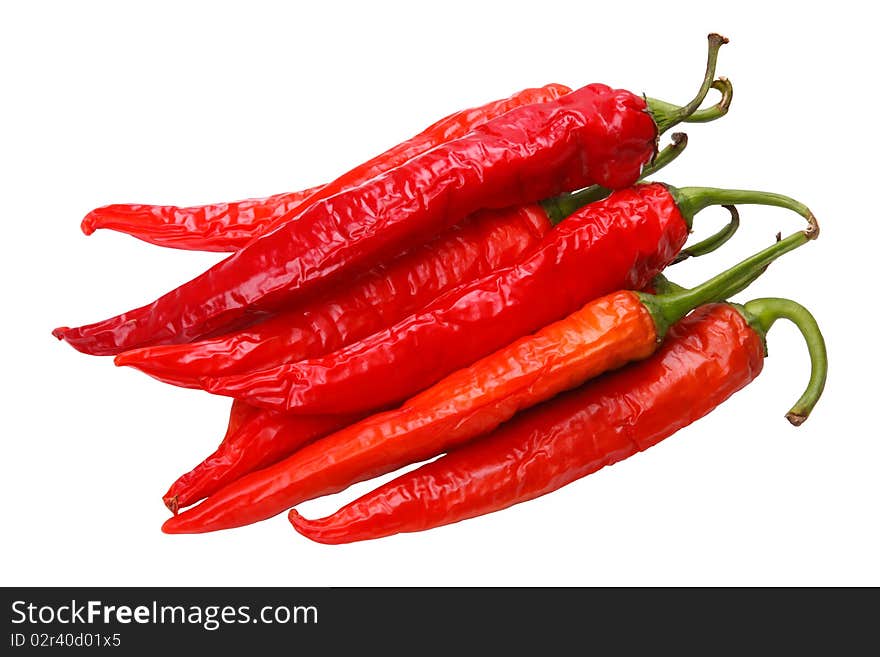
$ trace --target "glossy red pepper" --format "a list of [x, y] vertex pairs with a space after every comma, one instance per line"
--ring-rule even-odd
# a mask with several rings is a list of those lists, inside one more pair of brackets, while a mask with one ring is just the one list
[[225, 437], [216, 450], [197, 466], [177, 479], [163, 496], [166, 506], [174, 513], [210, 495], [248, 473], [273, 464], [314, 440], [357, 421], [362, 416], [331, 415], [315, 416], [297, 416], [261, 409], [236, 401], [232, 407], [235, 412], [237, 404], [241, 407], [236, 414], [236, 424], [231, 421]]
[[[442, 293], [516, 262], [536, 246], [551, 227], [551, 220], [541, 204], [479, 212], [430, 241], [375, 267], [349, 284], [339, 286], [315, 299], [288, 309], [274, 318], [244, 329], [182, 345], [163, 345], [132, 350], [116, 356], [115, 364], [135, 367], [162, 381], [186, 387], [200, 387], [200, 378], [266, 369], [285, 362], [293, 362], [323, 355], [392, 325], [431, 302]], [[650, 175], [675, 159], [686, 148], [686, 134], [674, 133], [672, 143], [662, 150], [644, 173]], [[565, 198], [567, 212], [608, 195], [606, 189], [591, 187]], [[554, 222], [563, 219], [561, 212], [554, 212]], [[555, 199], [552, 204], [557, 210], [561, 200]]]
[[194, 533], [234, 527], [265, 519], [303, 501], [341, 490], [357, 482], [436, 455], [496, 428], [519, 411], [546, 400], [597, 375], [652, 354], [670, 325], [704, 302], [720, 299], [741, 288], [743, 277], [753, 277], [777, 257], [807, 242], [814, 233], [798, 232], [694, 289], [657, 296], [621, 291], [589, 303], [579, 311], [455, 373], [390, 412], [379, 413], [305, 447], [279, 463], [246, 476], [214, 494], [199, 505], [166, 521], [162, 529], [169, 533]]
[[280, 194], [264, 198], [189, 207], [125, 204], [108, 205], [92, 211], [84, 219], [80, 227], [87, 236], [101, 227], [126, 233], [153, 244], [174, 248], [210, 251], [235, 251], [269, 230], [280, 220], [302, 210], [310, 204], [360, 184], [438, 145], [463, 136], [478, 126], [516, 107], [553, 100], [572, 91], [568, 86], [549, 84], [542, 87], [526, 89], [506, 98], [454, 113], [433, 124], [417, 135], [356, 167], [331, 183], [296, 192]]
[[[303, 204], [324, 187], [321, 185], [298, 192], [284, 193], [257, 199], [188, 207], [129, 204], [105, 206], [90, 213], [82, 222], [82, 231], [89, 236], [99, 227], [123, 232], [160, 246], [193, 250], [230, 252], [238, 250], [270, 228], [279, 218], [304, 208]], [[402, 146], [421, 143], [431, 147], [466, 133], [468, 129], [520, 105], [550, 100], [572, 91], [564, 85], [551, 84], [537, 89], [528, 89], [509, 98], [452, 115], [432, 126]], [[732, 98], [732, 84], [723, 76], [713, 82], [712, 87], [722, 93], [721, 101], [711, 108], [695, 111], [684, 122], [697, 123], [712, 121], [727, 114]], [[386, 153], [367, 163], [365, 173], [378, 172]], [[403, 162], [397, 157], [399, 146], [388, 151], [392, 156], [384, 163], [397, 165]]]
[[[318, 349], [329, 349], [346, 335], [350, 337], [358, 328], [377, 320], [388, 321], [388, 312], [374, 312], [370, 304], [346, 304], [334, 294], [325, 299], [325, 316], [333, 318], [333, 322], [314, 323], [316, 331], [321, 337], [305, 341], [299, 323], [300, 313], [291, 312], [292, 323], [266, 322], [253, 330], [243, 331], [222, 339], [185, 346], [165, 346], [127, 352], [117, 357], [117, 363], [126, 364], [140, 360], [146, 371], [155, 373], [164, 380], [187, 381], [180, 374], [195, 366], [220, 368], [235, 365], [239, 356], [275, 343], [290, 341], [288, 354], [298, 352], [306, 342]], [[318, 427], [326, 427], [325, 434], [351, 423], [354, 416], [343, 416], [336, 422], [329, 421], [330, 416], [299, 416], [262, 410], [263, 415], [239, 430], [229, 432], [215, 452], [175, 482], [162, 499], [173, 512], [196, 502], [251, 471], [275, 463], [317, 437]], [[725, 242], [737, 230], [738, 218], [734, 207], [730, 207], [734, 220], [715, 235], [682, 251], [680, 255], [699, 255], [710, 252]], [[498, 253], [509, 249], [509, 240], [518, 239], [516, 230], [493, 230], [483, 248]], [[686, 135], [674, 135], [674, 143], [663, 150], [650, 168], [655, 171], [675, 158], [685, 147]], [[364, 288], [368, 298], [381, 307], [387, 284], [376, 289]], [[417, 284], [397, 288], [397, 298], [410, 294], [417, 294], [420, 289]], [[585, 190], [577, 195], [586, 202], [602, 190]], [[434, 273], [445, 258], [441, 262], [428, 266], [425, 261], [415, 260]], [[406, 280], [420, 281], [425, 277], [414, 270]], [[445, 255], [445, 249], [427, 250], [428, 255], [435, 252]], [[542, 224], [550, 225], [545, 215], [541, 212]], [[278, 332], [269, 330], [269, 325], [278, 324]], [[323, 313], [314, 312], [316, 318]]]
[[201, 378], [263, 369], [288, 361], [297, 361], [322, 355], [396, 323], [450, 289], [513, 263], [536, 245], [552, 225], [540, 206], [525, 206], [518, 209], [481, 212], [426, 243], [409, 250], [386, 263], [378, 265], [349, 284], [342, 285], [253, 326], [213, 338], [185, 344], [151, 346], [124, 352], [115, 357], [115, 364], [134, 367], [166, 383], [197, 388]]
[[[164, 496], [165, 504], [174, 512], [212, 494], [224, 486], [252, 471], [278, 462], [315, 438], [315, 421], [309, 418], [317, 417], [319, 423], [325, 418], [338, 418], [338, 423], [328, 422], [325, 428], [327, 433], [352, 423], [356, 418], [352, 416], [301, 416], [260, 409], [256, 417], [237, 431], [230, 431], [215, 452], [192, 470], [178, 479]], [[682, 252], [687, 255], [700, 255], [710, 252], [725, 242], [736, 230], [739, 221], [736, 209], [729, 206], [733, 216], [732, 222], [716, 234]], [[246, 403], [235, 400], [236, 405]], [[653, 293], [654, 289], [645, 289]]]
[[[365, 495], [324, 519], [307, 520], [292, 509], [288, 517], [298, 532], [317, 542], [336, 544], [378, 538], [402, 532], [421, 531], [496, 511], [546, 494], [576, 480], [652, 446], [711, 411], [758, 375], [763, 367], [765, 320], [773, 316], [770, 307], [756, 308], [760, 301], [737, 308], [723, 303], [704, 306], [673, 326], [659, 352], [645, 361], [630, 366], [556, 398], [517, 417], [494, 432], [394, 480]], [[814, 320], [801, 306], [785, 301], [786, 310], [805, 320], [799, 324], [807, 337], [814, 363], [809, 400], [799, 402], [795, 418], [805, 418], [818, 398], [825, 378], [824, 344]]]
[[[519, 107], [479, 126], [466, 135], [429, 150], [359, 186], [310, 205], [293, 221], [287, 221], [188, 283], [145, 306], [89, 326], [55, 329], [54, 334], [85, 353], [111, 355], [136, 347], [189, 341], [234, 323], [256, 311], [277, 310], [280, 305], [300, 301], [348, 273], [364, 269], [455, 224], [478, 210], [521, 205], [592, 184], [618, 189], [634, 183], [653, 154], [658, 133], [683, 120], [697, 109], [712, 83], [710, 70], [697, 98], [687, 106], [669, 112], [629, 92], [594, 83], [550, 102]], [[712, 68], [722, 40], [710, 38]]]
[[[249, 421], [258, 416], [272, 412], [251, 405], [239, 400], [233, 400], [230, 411], [225, 434], [217, 451], [219, 451], [223, 446], [234, 442], [236, 436], [240, 435], [242, 427], [247, 425]], [[198, 474], [195, 470], [182, 476], [178, 479], [179, 485], [185, 488], [197, 484]], [[169, 493], [163, 499], [170, 510], [176, 513], [178, 505], [176, 496]], [[213, 455], [201, 463], [202, 468], [211, 462]]]
[[301, 191], [282, 193], [266, 197], [186, 207], [166, 205], [130, 204], [113, 204], [94, 209], [85, 216], [80, 227], [84, 235], [90, 235], [99, 229], [107, 229], [130, 235], [154, 245], [171, 248], [212, 252], [232, 252], [238, 250], [268, 229], [273, 219], [284, 214], [296, 212], [308, 200], [323, 189], [326, 185], [318, 185]]
[[[810, 210], [793, 199], [769, 193], [705, 188], [673, 188], [655, 183], [622, 190], [571, 215], [548, 234], [540, 246], [521, 262], [455, 289], [392, 326], [328, 354], [306, 360], [283, 363], [269, 369], [235, 375], [205, 377], [201, 383], [210, 392], [232, 396], [266, 408], [310, 414], [365, 412], [398, 402], [439, 380], [445, 375], [529, 333], [572, 312], [591, 299], [620, 288], [640, 289], [675, 258], [685, 241], [695, 213], [710, 204], [763, 203], [791, 208], [810, 220]], [[572, 197], [561, 197], [558, 210], [565, 215]]]

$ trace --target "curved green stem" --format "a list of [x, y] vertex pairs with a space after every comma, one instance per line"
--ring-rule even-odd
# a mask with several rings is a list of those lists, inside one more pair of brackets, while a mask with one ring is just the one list
[[812, 239], [805, 230], [785, 238], [718, 275], [691, 289], [662, 295], [652, 295], [638, 293], [641, 300], [648, 310], [655, 322], [658, 341], [664, 337], [669, 327], [697, 307], [706, 303], [721, 301], [743, 289], [746, 282], [758, 277], [767, 266], [783, 254], [795, 249]]
[[[611, 190], [598, 185], [593, 185], [575, 192], [564, 194], [545, 200], [540, 203], [547, 214], [552, 225], [557, 224], [585, 205], [602, 199], [611, 194]], [[684, 151], [688, 142], [686, 133], [679, 133], [671, 134], [671, 143], [658, 152], [651, 163], [643, 169], [640, 180], [655, 173], [676, 159]]]
[[740, 220], [739, 213], [736, 207], [732, 205], [724, 205], [723, 207], [729, 211], [731, 215], [731, 220], [719, 231], [705, 239], [689, 247], [682, 249], [676, 257], [670, 264], [676, 264], [685, 260], [691, 257], [698, 257], [713, 252], [730, 240], [740, 227]]
[[[712, 82], [710, 88], [719, 91], [722, 98], [714, 105], [704, 109], [698, 109], [681, 121], [683, 123], [704, 123], [713, 121], [722, 117], [728, 113], [733, 97], [733, 84], [725, 77], [721, 76]], [[678, 106], [655, 99], [650, 99], [652, 111], [668, 114], [679, 110]]]
[[686, 133], [680, 132], [675, 132], [670, 137], [671, 143], [658, 152], [650, 163], [643, 168], [639, 180], [642, 180], [652, 175], [662, 169], [680, 156], [687, 146], [688, 142], [688, 137]]
[[764, 337], [777, 319], [787, 319], [795, 324], [800, 331], [807, 344], [811, 366], [811, 374], [806, 390], [785, 416], [794, 426], [800, 426], [807, 418], [820, 398], [825, 386], [828, 367], [826, 345], [818, 324], [812, 314], [801, 305], [791, 300], [779, 298], [761, 298], [746, 303], [744, 307], [745, 315], [751, 326]]
[[700, 211], [712, 205], [730, 205], [757, 204], [785, 208], [793, 211], [805, 218], [808, 224], [807, 233], [813, 240], [819, 235], [819, 227], [815, 216], [809, 208], [795, 199], [779, 194], [750, 190], [723, 189], [707, 187], [690, 187], [678, 188], [667, 186], [690, 229], [694, 216]]
[[698, 110], [712, 85], [715, 73], [718, 52], [721, 46], [729, 41], [720, 35], [712, 33], [708, 37], [708, 53], [706, 69], [703, 81], [697, 94], [690, 102], [683, 106], [678, 106], [651, 98], [646, 98], [647, 104], [657, 126], [658, 134], [661, 134], [670, 128], [686, 120]]
[[713, 121], [724, 116], [728, 113], [733, 97], [733, 86], [729, 79], [723, 76], [713, 81], [711, 88], [721, 92], [721, 98], [718, 103], [708, 108], [697, 110], [684, 120], [684, 123], [704, 123]]

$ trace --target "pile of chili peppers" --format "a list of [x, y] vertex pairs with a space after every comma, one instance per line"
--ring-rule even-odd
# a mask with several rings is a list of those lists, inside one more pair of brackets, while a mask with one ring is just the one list
[[[813, 316], [796, 302], [775, 297], [729, 304], [776, 259], [818, 237], [818, 224], [808, 208], [792, 198], [768, 192], [692, 187], [642, 181], [682, 154], [688, 139], [679, 132], [660, 150], [660, 136], [678, 124], [711, 122], [726, 115], [734, 92], [729, 80], [715, 75], [717, 53], [727, 39], [711, 34], [704, 80], [692, 101], [680, 106], [596, 83], [576, 89], [553, 83], [455, 113], [325, 185], [263, 198], [201, 206], [108, 205], [88, 213], [81, 226], [86, 234], [108, 227], [159, 246], [232, 253], [197, 277], [144, 306], [87, 326], [57, 328], [53, 334], [85, 354], [105, 355], [167, 383], [233, 397], [227, 432], [213, 454], [174, 481], [163, 498], [173, 515], [162, 525], [166, 533], [198, 533], [247, 525], [287, 511], [295, 530], [317, 542], [344, 543], [433, 528], [533, 499], [655, 444], [709, 412], [759, 375], [766, 352], [766, 334], [777, 319], [792, 320], [807, 341], [812, 368], [808, 387], [787, 416], [794, 426], [804, 422], [823, 391], [827, 368], [824, 342]], [[802, 216], [805, 227], [690, 290], [676, 286], [662, 272], [685, 258], [712, 253], [735, 234], [744, 203], [783, 207]], [[344, 489], [357, 482], [438, 456], [321, 519], [304, 519], [293, 506]], [[698, 212], [711, 205], [725, 206], [732, 219], [719, 233], [690, 247], [685, 244]], [[701, 109], [711, 88], [722, 94], [718, 104]]]

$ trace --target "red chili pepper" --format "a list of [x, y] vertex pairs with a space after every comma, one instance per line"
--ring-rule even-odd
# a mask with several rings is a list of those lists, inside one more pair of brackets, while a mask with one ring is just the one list
[[186, 207], [139, 204], [112, 204], [92, 210], [81, 222], [81, 230], [87, 236], [99, 229], [108, 229], [127, 234], [154, 245], [172, 248], [213, 252], [231, 252], [236, 251], [267, 230], [273, 220], [285, 214], [296, 212], [305, 202], [324, 189], [326, 185], [319, 185], [304, 190], [230, 202]]
[[236, 401], [233, 410], [240, 404], [247, 410], [239, 411], [239, 421], [234, 427], [231, 420], [226, 435], [215, 452], [193, 469], [176, 480], [162, 498], [166, 505], [174, 514], [180, 509], [195, 503], [249, 473], [271, 465], [291, 454], [304, 445], [359, 420], [362, 416], [331, 415], [315, 416], [295, 416], [261, 409]]
[[[197, 502], [252, 471], [271, 465], [289, 456], [302, 446], [318, 437], [314, 416], [300, 416], [260, 409], [258, 414], [240, 429], [229, 432], [215, 452], [192, 470], [177, 480], [163, 498], [167, 505], [173, 512]], [[682, 252], [691, 255], [701, 255], [717, 248], [734, 233], [738, 224], [738, 215], [735, 208], [730, 207], [733, 217], [732, 222], [716, 234]], [[336, 424], [330, 421], [324, 427], [324, 435], [354, 422], [358, 416], [316, 416], [319, 423], [325, 418], [337, 418]], [[654, 293], [654, 288], [643, 290]], [[233, 404], [246, 404], [237, 400]]]
[[[164, 497], [167, 506], [174, 512], [198, 501], [238, 478], [256, 469], [270, 465], [292, 454], [296, 449], [322, 435], [351, 423], [356, 418], [344, 416], [334, 422], [328, 420], [330, 416], [301, 416], [297, 417], [263, 410], [264, 416], [255, 419], [239, 431], [229, 433], [215, 452], [192, 470], [181, 477], [174, 483]], [[260, 330], [260, 338], [253, 331], [238, 333], [235, 342], [214, 343], [219, 346], [206, 356], [207, 360], [224, 352], [239, 353], [262, 340], [277, 340], [279, 336], [269, 336], [267, 330]], [[688, 255], [698, 255], [710, 252], [725, 242], [736, 230], [739, 221], [733, 207], [734, 220], [716, 235], [681, 252]], [[355, 326], [378, 316], [374, 311], [360, 320], [352, 307], [342, 313], [337, 313], [343, 325], [335, 324], [334, 329], [321, 339], [312, 342], [328, 349], [337, 336], [345, 334], [344, 327], [353, 321]], [[650, 168], [657, 170], [680, 153], [687, 141], [681, 134], [672, 146], [665, 148]], [[167, 346], [143, 350], [154, 359], [165, 350], [183, 350], [183, 346]], [[193, 362], [193, 351], [184, 356], [179, 351], [177, 355], [184, 368]], [[326, 300], [329, 308], [345, 306], [331, 298]], [[497, 251], [505, 248], [503, 243], [488, 247]], [[373, 300], [379, 305], [382, 297], [374, 291]], [[586, 203], [589, 190], [581, 193]], [[149, 366], [154, 362], [145, 358], [144, 363]], [[116, 358], [120, 358], [138, 352], [129, 352]], [[246, 333], [249, 339], [242, 339]]]
[[[116, 356], [115, 364], [135, 367], [166, 383], [196, 388], [201, 378], [262, 370], [284, 363], [318, 357], [393, 325], [429, 303], [442, 293], [516, 262], [535, 247], [552, 226], [548, 213], [540, 204], [508, 209], [479, 212], [427, 243], [410, 249], [387, 263], [378, 265], [354, 281], [246, 329], [183, 345], [164, 345], [131, 350]], [[676, 158], [686, 148], [686, 134], [674, 133], [672, 144], [663, 149], [644, 173], [649, 176]], [[566, 198], [566, 212], [599, 199], [609, 192], [593, 186]], [[552, 203], [556, 210], [561, 202], [556, 199]], [[553, 222], [563, 218], [555, 212]]]
[[[219, 337], [190, 344], [148, 347], [116, 355], [115, 364], [136, 367], [160, 380], [185, 387], [197, 387], [200, 377], [210, 374], [233, 373], [281, 362], [319, 356], [392, 324], [425, 304], [444, 291], [508, 264], [537, 243], [551, 225], [546, 213], [538, 206], [526, 206], [518, 210], [479, 213], [437, 239], [400, 256], [386, 266], [376, 267], [355, 283], [250, 328]], [[238, 431], [229, 432], [216, 451], [196, 467], [176, 480], [163, 498], [172, 513], [196, 502], [249, 472], [281, 460], [306, 443], [351, 423], [355, 417], [341, 415], [298, 416], [260, 409], [256, 419]]]
[[[246, 425], [250, 420], [257, 416], [271, 412], [251, 405], [245, 402], [238, 400], [233, 400], [231, 406], [225, 434], [220, 444], [221, 447], [238, 434], [242, 426]], [[177, 509], [177, 502], [166, 495], [163, 499], [168, 507], [172, 512], [176, 513]], [[181, 485], [188, 486], [190, 480], [194, 479], [194, 471], [181, 476], [177, 481], [182, 482]], [[210, 457], [201, 463], [204, 464], [210, 461]]]
[[[192, 470], [178, 479], [164, 496], [165, 504], [174, 512], [196, 502], [251, 471], [273, 464], [289, 456], [300, 447], [316, 438], [318, 424], [308, 416], [297, 416], [260, 409], [262, 414], [239, 430], [229, 432], [215, 452]], [[715, 235], [682, 251], [680, 255], [702, 255], [716, 249], [733, 235], [739, 224], [736, 208], [730, 207], [734, 219]], [[325, 434], [353, 422], [355, 416], [317, 416], [318, 423], [329, 417], [341, 418], [335, 423], [327, 421]], [[669, 162], [684, 146], [683, 141], [663, 150], [661, 156]], [[340, 329], [336, 329], [322, 341], [325, 348]], [[250, 342], [238, 342], [233, 349], [239, 350]], [[659, 155], [654, 164], [655, 169], [663, 164]], [[341, 316], [351, 318], [353, 313], [349, 310]], [[154, 352], [175, 347], [156, 347]], [[235, 404], [245, 404], [236, 400]]]
[[725, 304], [706, 305], [672, 327], [662, 349], [651, 358], [568, 393], [518, 416], [489, 435], [379, 487], [324, 519], [307, 520], [292, 509], [288, 518], [299, 533], [321, 543], [339, 544], [428, 529], [500, 510], [545, 494], [654, 445], [703, 416], [753, 380], [762, 371], [766, 330], [776, 317], [793, 317], [807, 339], [813, 364], [810, 388], [789, 416], [796, 425], [806, 418], [821, 393], [827, 367], [823, 340], [813, 317], [797, 303], [780, 300], [760, 300], [739, 308]]
[[[321, 357], [285, 363], [262, 371], [202, 379], [202, 386], [210, 392], [232, 396], [266, 408], [310, 414], [365, 412], [400, 401], [439, 380], [445, 375], [529, 333], [572, 312], [591, 299], [620, 288], [640, 289], [673, 260], [685, 241], [695, 213], [711, 204], [761, 203], [791, 208], [810, 220], [810, 210], [791, 198], [760, 192], [698, 188], [674, 188], [655, 183], [616, 192], [607, 199], [576, 212], [547, 235], [541, 246], [517, 265], [497, 271], [447, 293], [395, 325]], [[567, 204], [572, 197], [563, 197], [559, 204]]]
[[115, 357], [115, 364], [134, 367], [164, 382], [198, 389], [201, 377], [264, 369], [285, 361], [296, 361], [323, 355], [393, 324], [424, 306], [438, 296], [462, 283], [479, 278], [497, 269], [512, 264], [536, 245], [552, 225], [539, 206], [525, 206], [519, 209], [481, 212], [426, 243], [409, 250], [385, 264], [378, 265], [351, 283], [334, 289], [251, 327], [214, 338], [185, 344], [151, 346], [124, 352]]
[[478, 126], [516, 107], [553, 100], [572, 91], [568, 86], [549, 84], [543, 87], [526, 89], [506, 98], [454, 113], [433, 124], [414, 137], [397, 145], [353, 169], [331, 183], [296, 192], [280, 194], [264, 198], [191, 207], [116, 204], [98, 208], [87, 215], [80, 226], [87, 236], [101, 227], [126, 233], [153, 244], [175, 248], [211, 251], [236, 251], [274, 226], [276, 222], [301, 210], [313, 203], [360, 184], [438, 145], [463, 136]]
[[390, 412], [379, 413], [305, 447], [279, 463], [246, 476], [219, 491], [199, 505], [166, 521], [162, 529], [169, 533], [204, 532], [239, 526], [267, 518], [303, 501], [344, 489], [351, 484], [436, 455], [496, 428], [519, 411], [546, 400], [597, 375], [653, 354], [668, 327], [696, 306], [724, 298], [741, 287], [743, 278], [755, 276], [777, 257], [807, 242], [816, 234], [813, 230], [794, 234], [695, 289], [658, 296], [621, 291], [594, 301], [575, 313], [455, 373]]
[[[231, 461], [233, 457], [224, 455], [232, 453], [232, 446], [240, 441], [239, 436], [243, 435], [243, 428], [248, 426], [252, 421], [261, 416], [275, 413], [251, 405], [239, 400], [233, 400], [230, 411], [225, 434], [217, 450], [197, 468], [179, 478], [173, 487], [177, 489], [201, 486], [200, 480], [204, 477], [201, 471], [214, 465], [215, 468], [219, 466], [218, 460], [222, 453], [227, 461]], [[163, 499], [170, 510], [176, 514], [178, 506], [176, 494], [170, 491]]]
[[710, 42], [710, 72], [694, 102], [670, 114], [629, 92], [594, 83], [550, 102], [519, 107], [480, 126], [463, 137], [438, 146], [355, 188], [310, 205], [298, 216], [234, 254], [196, 278], [150, 304], [102, 322], [74, 329], [60, 328], [53, 333], [85, 353], [109, 355], [142, 346], [190, 341], [228, 325], [255, 311], [276, 310], [281, 304], [298, 302], [344, 275], [366, 268], [453, 225], [478, 210], [521, 205], [592, 184], [618, 189], [634, 183], [653, 154], [658, 133], [687, 118], [698, 106], [711, 86], [714, 61], [722, 41], [717, 35]]
[[[145, 205], [110, 205], [92, 211], [83, 221], [81, 227], [87, 236], [101, 227], [129, 234], [145, 241], [165, 247], [195, 250], [228, 252], [238, 250], [273, 226], [277, 220], [305, 208], [304, 201], [312, 203], [328, 195], [326, 190], [319, 196], [314, 196], [326, 186], [322, 185], [298, 192], [285, 193], [257, 199], [188, 207]], [[507, 99], [492, 102], [477, 108], [462, 111], [440, 120], [415, 137], [389, 150], [343, 176], [343, 184], [352, 187], [360, 174], [362, 182], [432, 147], [463, 135], [478, 125], [518, 106], [552, 100], [572, 90], [564, 85], [550, 84], [540, 88], [521, 91]], [[711, 121], [725, 115], [732, 99], [732, 87], [724, 77], [713, 82], [712, 87], [722, 92], [722, 100], [713, 108], [695, 111], [685, 122], [692, 123]], [[344, 189], [334, 182], [328, 190], [335, 193]], [[665, 111], [674, 111], [670, 105]]]

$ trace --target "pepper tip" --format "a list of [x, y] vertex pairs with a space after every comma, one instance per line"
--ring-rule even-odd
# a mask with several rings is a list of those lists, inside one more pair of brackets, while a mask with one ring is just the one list
[[313, 522], [305, 518], [294, 509], [292, 508], [288, 513], [288, 520], [296, 531], [300, 534], [312, 540], [319, 540], [313, 533], [310, 527]]
[[174, 534], [185, 533], [175, 526], [179, 524], [177, 521], [179, 517], [175, 515], [170, 518], [166, 519], [163, 523], [161, 527], [161, 531], [166, 534]]
[[163, 497], [163, 501], [166, 507], [171, 511], [173, 515], [177, 516], [179, 509], [179, 500], [177, 495], [171, 495]]
[[84, 235], [88, 236], [94, 233], [96, 229], [96, 223], [92, 213], [90, 213], [81, 221], [80, 228]]

